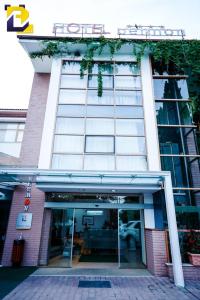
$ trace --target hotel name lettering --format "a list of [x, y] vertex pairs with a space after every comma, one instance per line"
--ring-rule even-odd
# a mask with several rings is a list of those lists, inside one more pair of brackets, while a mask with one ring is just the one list
[[[117, 30], [117, 34], [119, 37], [124, 36], [122, 37], [131, 36], [143, 36], [147, 37], [151, 36], [160, 37], [178, 37], [176, 36], [184, 37], [185, 33], [183, 29], [170, 29], [166, 28], [163, 26], [150, 26], [132, 25], [128, 25], [124, 28], [118, 28]], [[105, 28], [105, 24], [90, 24], [68, 23], [55, 23], [53, 27], [53, 33], [56, 35], [79, 35], [83, 36], [86, 35], [99, 35], [99, 36], [111, 34]]]

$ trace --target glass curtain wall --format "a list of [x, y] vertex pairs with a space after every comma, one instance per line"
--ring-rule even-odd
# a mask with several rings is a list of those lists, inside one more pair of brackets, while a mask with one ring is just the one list
[[187, 77], [181, 73], [171, 64], [169, 69], [154, 65], [153, 66], [154, 91], [155, 93], [155, 104], [158, 128], [158, 133], [160, 146], [161, 164], [163, 170], [171, 171], [175, 200], [177, 205], [188, 205], [198, 203], [200, 199], [200, 194], [198, 190], [200, 186], [200, 179], [199, 174], [200, 170], [199, 159], [199, 154], [197, 149], [196, 136], [196, 127], [193, 123], [189, 97], [187, 86]]
[[56, 169], [79, 170], [121, 170], [119, 171], [143, 170], [147, 170], [147, 165], [143, 111], [140, 71], [137, 63], [115, 63], [102, 71], [103, 79], [103, 93], [102, 97], [98, 97], [98, 63], [94, 63], [90, 71], [85, 73], [83, 79], [80, 78], [80, 62], [68, 62], [64, 61], [63, 63], [60, 86], [55, 133], [52, 158], [52, 168]]

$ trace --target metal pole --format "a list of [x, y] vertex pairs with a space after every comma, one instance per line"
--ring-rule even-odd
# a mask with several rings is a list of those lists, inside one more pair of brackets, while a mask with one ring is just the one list
[[176, 219], [174, 200], [172, 187], [171, 176], [172, 175], [168, 175], [163, 178], [165, 178], [164, 185], [165, 198], [167, 215], [170, 241], [170, 245], [172, 260], [173, 269], [174, 281], [175, 285], [180, 287], [184, 287], [184, 279], [182, 265], [180, 250], [178, 234]]

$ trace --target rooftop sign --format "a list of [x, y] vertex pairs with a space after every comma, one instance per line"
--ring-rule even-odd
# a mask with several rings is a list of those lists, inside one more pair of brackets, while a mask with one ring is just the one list
[[[138, 25], [134, 24], [136, 25], [128, 25], [124, 28], [118, 28], [117, 31], [117, 35], [120, 37], [141, 37], [145, 36], [146, 38], [151, 37], [184, 37], [185, 33], [183, 29], [172, 29], [166, 28], [163, 26], [144, 26]], [[53, 27], [53, 33], [56, 35], [78, 35], [83, 37], [86, 36], [99, 36], [111, 34], [105, 28], [105, 24], [90, 24], [68, 23], [55, 23]]]

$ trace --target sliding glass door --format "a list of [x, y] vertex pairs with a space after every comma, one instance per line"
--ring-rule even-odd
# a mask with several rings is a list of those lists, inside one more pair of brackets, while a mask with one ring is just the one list
[[144, 268], [144, 265], [142, 263], [142, 248], [141, 233], [141, 229], [140, 210], [126, 210], [118, 209], [119, 231], [119, 267], [127, 269], [134, 268]]
[[51, 236], [50, 240], [49, 259], [49, 266], [56, 267], [71, 267], [73, 244], [74, 220], [74, 209], [70, 208], [68, 209], [53, 209], [52, 212], [52, 217]]

